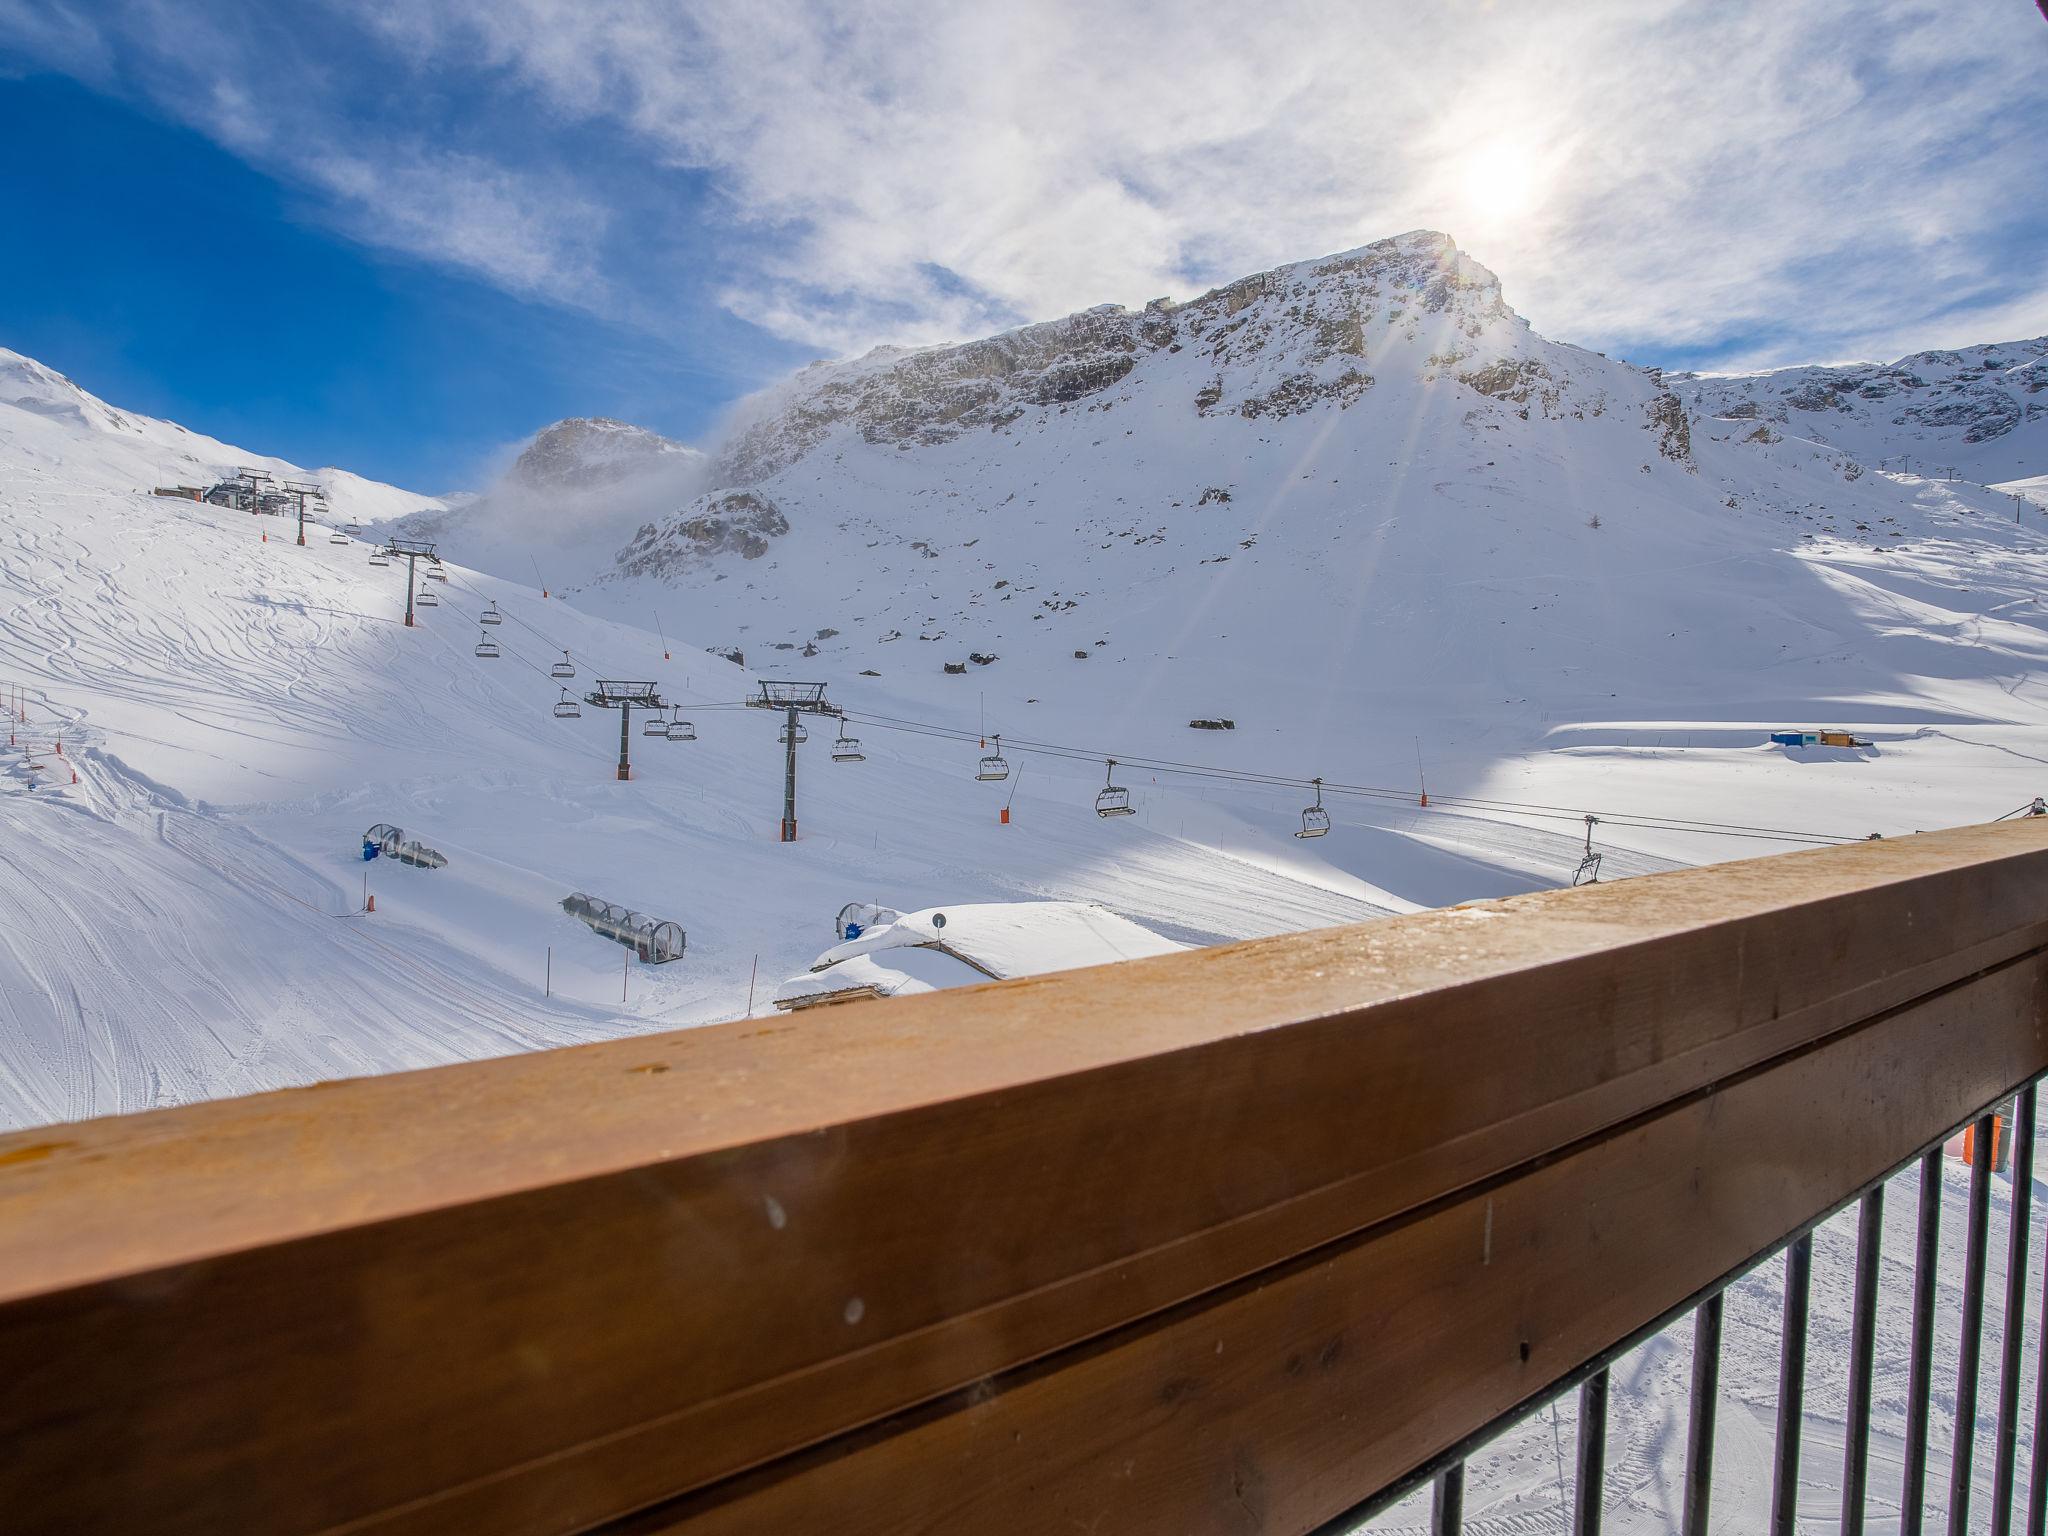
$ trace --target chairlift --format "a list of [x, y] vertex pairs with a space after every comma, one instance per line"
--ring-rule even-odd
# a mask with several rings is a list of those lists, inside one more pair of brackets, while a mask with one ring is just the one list
[[348, 536], [339, 530], [330, 531], [329, 542], [333, 545], [345, 545], [350, 542]]
[[496, 607], [493, 599], [482, 612], [480, 616], [480, 621], [483, 625], [496, 626], [502, 623], [502, 614]]
[[437, 582], [446, 583], [449, 579], [445, 571], [440, 564], [434, 563], [427, 567], [425, 573], [426, 577]]
[[1592, 828], [1599, 823], [1597, 817], [1587, 813], [1584, 818], [1586, 825], [1586, 840], [1582, 859], [1570, 882], [1574, 887], [1598, 883], [1602, 855], [1592, 849]]
[[361, 535], [362, 530], [360, 524], [354, 521], [350, 521], [344, 525], [344, 531], [347, 535], [352, 537]]
[[1106, 762], [1107, 769], [1105, 787], [1098, 793], [1095, 804], [1096, 815], [1103, 818], [1133, 814], [1134, 810], [1130, 803], [1129, 789], [1113, 783], [1113, 772], [1116, 760], [1110, 757]]
[[1315, 805], [1303, 810], [1301, 830], [1294, 834], [1297, 838], [1313, 838], [1327, 835], [1331, 824], [1329, 814], [1321, 805], [1322, 781], [1319, 777], [1312, 780], [1316, 793]]
[[377, 549], [370, 554], [368, 563], [374, 567], [389, 567], [390, 559], [382, 549]]
[[650, 714], [643, 723], [643, 737], [652, 738], [666, 738], [668, 727], [667, 722], [657, 714]]
[[695, 741], [697, 738], [693, 722], [678, 716], [668, 724], [666, 735], [670, 741]]
[[562, 660], [553, 664], [550, 669], [550, 676], [559, 680], [573, 679], [576, 675], [576, 670], [567, 650], [564, 650]]
[[979, 781], [1003, 781], [1009, 777], [1010, 766], [1000, 751], [1000, 734], [993, 738], [993, 750], [981, 757], [976, 777]]
[[553, 706], [553, 716], [562, 719], [581, 718], [580, 703], [564, 688], [560, 699]]
[[480, 638], [474, 650], [474, 654], [479, 658], [490, 659], [497, 659], [500, 655], [500, 648], [497, 642], [486, 634], [480, 633]]
[[415, 599], [416, 607], [427, 607], [438, 606], [439, 600], [435, 593], [429, 588], [423, 585], [417, 594]]
[[861, 748], [858, 738], [847, 735], [842, 724], [831, 753], [833, 762], [859, 762], [865, 760], [865, 755]]
[[[808, 729], [800, 720], [795, 726], [795, 740], [797, 744], [801, 744], [808, 740]], [[788, 745], [790, 740], [789, 726], [786, 721], [778, 736], [779, 744]]]

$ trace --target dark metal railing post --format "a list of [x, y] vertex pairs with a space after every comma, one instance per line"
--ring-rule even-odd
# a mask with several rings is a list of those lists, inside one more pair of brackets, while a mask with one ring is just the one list
[[1770, 1520], [1771, 1536], [1793, 1536], [1796, 1528], [1812, 1253], [1812, 1234], [1802, 1234], [1787, 1251], [1781, 1339], [1777, 1429]]
[[[2030, 1458], [2027, 1536], [2048, 1536], [2048, 1447], [2042, 1444], [2041, 1426], [2048, 1423], [2048, 1263], [2044, 1263], [2039, 1353], [2037, 1360], [2033, 1441]], [[2031, 1197], [2031, 1177], [2027, 1182], [2027, 1194]]]
[[1432, 1502], [1431, 1528], [1432, 1536], [1457, 1536], [1462, 1527], [1465, 1467], [1463, 1462], [1458, 1462], [1439, 1474], [1435, 1480]]
[[1931, 1392], [1932, 1330], [1938, 1275], [1939, 1230], [1943, 1176], [1941, 1147], [1936, 1146], [1921, 1157], [1918, 1211], [1900, 1521], [1900, 1536], [1921, 1536], [1924, 1524], [1926, 1460]]
[[1608, 1409], [1609, 1373], [1605, 1367], [1586, 1379], [1579, 1391], [1575, 1497], [1572, 1536], [1600, 1536], [1604, 1496], [1606, 1429]]
[[1991, 1157], [1995, 1118], [1987, 1113], [1976, 1121], [1973, 1130], [1963, 1303], [1959, 1344], [1955, 1418], [1948, 1515], [1950, 1536], [1968, 1536], [1968, 1519], [1971, 1500], [1989, 1207]]
[[1682, 1525], [1682, 1536], [1706, 1536], [1708, 1528], [1723, 1305], [1723, 1294], [1718, 1292], [1701, 1303], [1696, 1312]]
[[2002, 1320], [2002, 1353], [1995, 1449], [1992, 1536], [2010, 1536], [2018, 1430], [2018, 1405], [2022, 1359], [2037, 1091], [2031, 1083], [2018, 1094], [2010, 1166], [2011, 1189], [2004, 1316]]
[[1866, 1192], [1860, 1203], [1856, 1270], [1852, 1316], [1841, 1525], [1842, 1536], [1863, 1536], [1866, 1508], [1870, 1412], [1883, 1215], [1883, 1185]]

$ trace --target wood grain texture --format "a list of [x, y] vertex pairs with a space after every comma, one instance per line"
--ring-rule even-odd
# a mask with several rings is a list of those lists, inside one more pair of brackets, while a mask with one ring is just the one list
[[817, 1021], [757, 1021], [0, 1137], [0, 1350], [16, 1388], [0, 1398], [0, 1501], [21, 1531], [571, 1531], [763, 1467], [779, 1489], [804, 1488], [795, 1453], [981, 1383], [1066, 1379], [1109, 1341], [1302, 1263], [1767, 1064], [1870, 1029], [1869, 1021], [2026, 965], [2048, 942], [2048, 826], [2022, 822], [1700, 870], [915, 999], [850, 1006]]

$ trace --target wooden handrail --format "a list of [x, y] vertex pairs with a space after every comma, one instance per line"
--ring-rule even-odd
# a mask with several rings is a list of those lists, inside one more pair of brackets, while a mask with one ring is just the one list
[[1003, 984], [48, 1128], [0, 1138], [0, 1505], [17, 1531], [574, 1532], [615, 1520], [628, 1530], [1038, 1530], [1307, 1529], [1437, 1453], [1840, 1200], [2009, 1086], [2048, 1069], [2048, 823], [2032, 820], [1731, 864]]

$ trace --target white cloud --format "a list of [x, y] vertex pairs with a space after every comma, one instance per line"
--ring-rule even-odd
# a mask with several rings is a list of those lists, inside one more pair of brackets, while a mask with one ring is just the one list
[[[606, 151], [604, 166], [546, 162], [529, 133], [518, 156], [449, 149], [348, 114], [348, 80], [273, 56], [252, 70], [233, 36], [214, 75], [279, 80], [314, 145], [260, 147], [345, 202], [353, 233], [475, 270], [511, 288], [647, 320], [694, 281], [774, 334], [832, 349], [964, 335], [1113, 298], [1132, 303], [1421, 226], [1445, 228], [1503, 276], [1510, 300], [1546, 332], [1595, 344], [1674, 350], [1742, 342], [1754, 358], [1912, 346], [1961, 315], [2048, 329], [2010, 229], [2043, 189], [2037, 146], [2048, 119], [2033, 60], [2047, 36], [2029, 8], [1990, 0], [1723, 0], [1586, 0], [1574, 5], [1275, 0], [1256, 8], [1215, 0], [814, 1], [694, 0], [329, 0], [334, 10], [425, 83], [455, 71], [497, 111]], [[645, 247], [665, 233], [613, 207], [633, 168], [702, 172], [719, 260], [692, 275]], [[245, 134], [229, 100], [200, 93], [224, 142]], [[186, 27], [180, 70], [205, 67]]]

